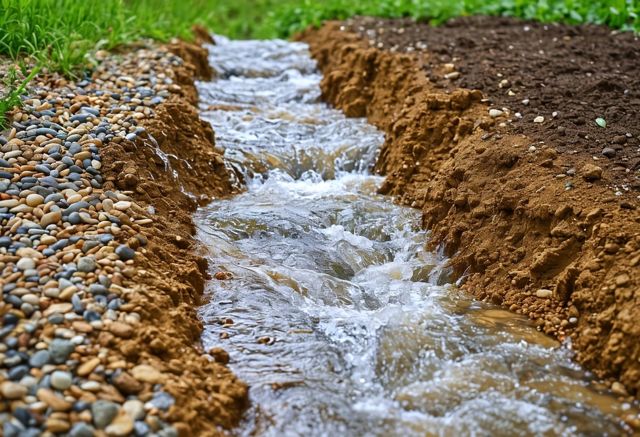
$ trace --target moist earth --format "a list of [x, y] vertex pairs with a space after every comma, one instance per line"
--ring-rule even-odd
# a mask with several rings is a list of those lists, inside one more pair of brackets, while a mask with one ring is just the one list
[[640, 313], [640, 217], [638, 213], [638, 94], [636, 70], [640, 45], [632, 34], [619, 34], [600, 27], [576, 27], [538, 24], [507, 19], [478, 17], [458, 20], [437, 28], [407, 20], [358, 19], [327, 23], [321, 28], [305, 32], [300, 38], [308, 43], [323, 73], [322, 96], [350, 116], [364, 116], [386, 133], [386, 140], [374, 169], [387, 177], [381, 191], [395, 196], [398, 202], [423, 209], [423, 224], [432, 231], [430, 246], [441, 247], [449, 257], [452, 277], [461, 281], [463, 288], [480, 299], [490, 301], [532, 318], [541, 331], [571, 343], [578, 361], [604, 379], [616, 395], [630, 398], [640, 390], [640, 352], [638, 320]]

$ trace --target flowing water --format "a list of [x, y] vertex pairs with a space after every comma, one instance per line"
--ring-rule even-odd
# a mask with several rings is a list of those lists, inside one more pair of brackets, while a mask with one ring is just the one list
[[216, 81], [199, 84], [203, 117], [211, 122], [228, 163], [241, 175], [248, 191], [232, 199], [214, 202], [196, 215], [200, 239], [207, 245], [212, 275], [221, 270], [232, 273], [233, 279], [208, 283], [211, 301], [200, 310], [205, 324], [204, 347], [222, 346], [230, 353], [232, 370], [250, 385], [251, 409], [237, 433], [243, 435], [359, 436], [364, 435], [618, 435], [626, 431], [620, 417], [634, 408], [592, 388], [588, 374], [571, 362], [569, 352], [535, 330], [527, 321], [503, 310], [473, 301], [448, 283], [441, 255], [424, 250], [429, 235], [420, 228], [420, 212], [393, 204], [389, 198], [375, 194], [382, 179], [367, 173], [383, 140], [382, 134], [363, 120], [349, 119], [319, 101], [319, 76], [304, 44], [279, 41], [232, 42], [218, 37], [218, 45], [211, 47], [210, 59], [219, 76]]

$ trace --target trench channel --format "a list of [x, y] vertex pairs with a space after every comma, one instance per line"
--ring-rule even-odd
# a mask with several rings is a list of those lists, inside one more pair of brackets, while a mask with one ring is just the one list
[[363, 119], [349, 119], [320, 101], [319, 74], [305, 44], [280, 41], [230, 41], [218, 36], [216, 46], [210, 46], [210, 60], [219, 78], [199, 85], [202, 116], [214, 126], [217, 144], [225, 148], [226, 163], [237, 171], [248, 190], [232, 199], [216, 201], [196, 212], [199, 239], [206, 247], [213, 277], [218, 271], [229, 272], [233, 278], [208, 282], [209, 302], [199, 310], [205, 325], [203, 342], [206, 349], [220, 345], [230, 353], [232, 370], [250, 385], [251, 408], [236, 433], [240, 435], [373, 435], [618, 435], [628, 431], [620, 417], [635, 410], [591, 383], [593, 377], [571, 361], [570, 350], [539, 333], [529, 322], [515, 314], [475, 301], [457, 290], [447, 277], [444, 258], [425, 249], [429, 234], [421, 229], [420, 211], [393, 204], [392, 199], [375, 194], [383, 179], [368, 173], [384, 136]]

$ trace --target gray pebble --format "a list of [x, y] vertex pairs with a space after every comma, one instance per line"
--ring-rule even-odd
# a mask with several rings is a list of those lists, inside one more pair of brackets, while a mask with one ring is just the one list
[[49, 351], [51, 355], [53, 362], [57, 364], [61, 364], [65, 362], [70, 354], [74, 351], [75, 347], [70, 341], [56, 338], [57, 339], [52, 340], [49, 346]]
[[29, 360], [29, 364], [31, 367], [40, 368], [49, 363], [51, 359], [51, 353], [47, 350], [39, 350], [31, 356]]
[[104, 400], [98, 400], [92, 404], [91, 409], [93, 420], [94, 425], [99, 429], [103, 429], [111, 423], [116, 416], [119, 409], [117, 404], [113, 402]]
[[72, 385], [72, 376], [69, 372], [63, 371], [54, 371], [51, 375], [50, 382], [52, 387], [59, 390], [65, 390]]
[[135, 251], [128, 246], [123, 244], [123, 245], [118, 246], [115, 251], [115, 252], [120, 258], [120, 259], [124, 261], [132, 259], [135, 257]]
[[89, 256], [87, 257], [82, 257], [78, 260], [77, 265], [78, 271], [83, 272], [93, 272], [96, 268], [96, 262], [94, 257]]

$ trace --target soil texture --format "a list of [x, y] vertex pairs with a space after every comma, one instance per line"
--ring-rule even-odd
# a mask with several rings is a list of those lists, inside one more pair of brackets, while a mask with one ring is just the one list
[[[598, 27], [551, 26], [496, 18], [471, 18], [454, 21], [438, 29], [409, 21], [362, 18], [344, 22], [331, 22], [302, 34], [325, 76], [322, 85], [323, 97], [351, 117], [365, 116], [387, 134], [375, 170], [387, 176], [381, 191], [395, 196], [397, 201], [423, 209], [425, 226], [432, 231], [431, 246], [442, 246], [449, 257], [453, 277], [462, 280], [464, 289], [483, 300], [490, 301], [530, 317], [542, 331], [562, 340], [570, 338], [577, 360], [605, 380], [616, 394], [630, 399], [640, 391], [640, 326], [635, 322], [640, 316], [640, 218], [636, 188], [638, 155], [638, 78], [631, 73], [640, 66], [640, 45], [632, 35], [620, 35]], [[605, 118], [608, 127], [597, 126], [595, 118]], [[609, 147], [615, 151], [605, 156], [600, 152]]]
[[155, 109], [155, 117], [142, 122], [147, 132], [135, 140], [109, 144], [102, 151], [104, 163], [105, 187], [126, 192], [142, 206], [155, 210], [154, 223], [142, 231], [148, 238], [148, 245], [136, 259], [135, 274], [129, 283], [136, 290], [134, 302], [143, 317], [142, 328], [134, 338], [116, 343], [114, 338], [108, 340], [129, 360], [148, 363], [168, 376], [164, 388], [176, 398], [176, 406], [169, 410], [167, 418], [182, 435], [216, 435], [220, 433], [218, 427], [229, 429], [238, 423], [248, 402], [246, 385], [238, 380], [223, 363], [218, 363], [212, 355], [206, 355], [200, 344], [202, 325], [196, 310], [201, 305], [205, 282], [208, 278], [206, 260], [199, 256], [194, 237], [195, 229], [191, 216], [199, 204], [232, 194], [231, 178], [223, 162], [221, 151], [215, 148], [214, 135], [210, 125], [199, 118], [197, 107], [198, 97], [194, 80], [211, 78], [206, 49], [200, 46], [177, 41], [166, 48], [187, 61], [172, 72], [177, 86], [171, 96]]

